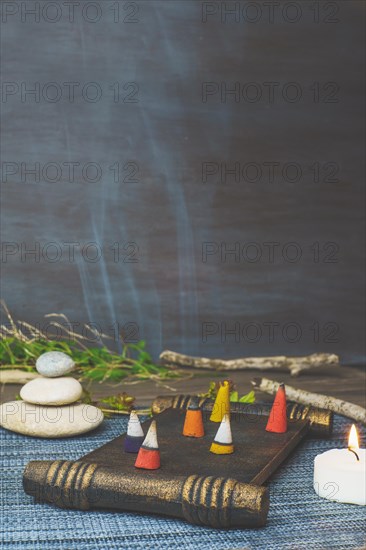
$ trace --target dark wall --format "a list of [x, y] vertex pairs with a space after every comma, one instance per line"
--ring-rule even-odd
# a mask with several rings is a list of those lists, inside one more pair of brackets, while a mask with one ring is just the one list
[[[357, 1], [283, 3], [269, 7], [265, 3], [180, 1], [79, 2], [72, 17], [66, 5], [42, 2], [36, 15], [24, 12], [38, 7], [34, 1], [3, 3], [1, 40], [3, 61], [2, 86], [2, 295], [15, 318], [46, 326], [45, 313], [62, 312], [74, 323], [94, 322], [111, 336], [116, 322], [134, 337], [134, 322], [155, 356], [164, 348], [210, 356], [226, 356], [309, 353], [320, 350], [339, 353], [345, 363], [361, 363], [365, 356], [363, 275], [364, 257], [364, 136], [363, 35], [365, 3]], [[232, 6], [239, 10], [232, 16], [224, 11]]]

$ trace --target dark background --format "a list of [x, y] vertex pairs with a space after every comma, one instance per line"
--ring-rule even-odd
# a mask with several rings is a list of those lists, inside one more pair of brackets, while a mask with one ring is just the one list
[[[2, 3], [1, 186], [2, 210], [2, 296], [14, 317], [47, 328], [46, 313], [63, 313], [74, 323], [93, 322], [112, 337], [117, 326], [127, 331], [127, 339], [144, 338], [155, 356], [164, 348], [200, 355], [230, 357], [250, 355], [301, 354], [323, 351], [339, 353], [345, 364], [361, 364], [365, 357], [364, 294], [364, 67], [364, 2], [282, 2], [271, 7], [262, 2], [151, 1], [121, 2], [79, 2], [72, 21], [65, 5], [60, 17], [55, 7], [40, 1], [40, 16], [22, 12], [22, 2]], [[228, 169], [239, 162], [242, 175], [225, 174], [225, 162]], [[71, 102], [66, 82], [78, 82]], [[214, 172], [224, 171], [202, 178], [203, 162]], [[241, 95], [224, 94], [238, 82]], [[104, 254], [94, 262], [95, 246], [86, 243], [95, 243]], [[224, 253], [237, 244], [241, 257]], [[69, 162], [77, 163], [73, 179], [67, 171]], [[80, 243], [72, 259], [68, 242]], [[21, 92], [39, 86], [39, 97]], [[25, 172], [39, 163], [40, 176]], [[224, 13], [231, 6], [240, 6], [235, 15]], [[272, 179], [269, 175], [270, 168], [267, 163], [276, 163]], [[208, 81], [213, 95], [203, 96]], [[271, 258], [268, 243], [277, 243]], [[36, 249], [36, 255], [24, 255], [25, 250]], [[27, 1], [27, 9], [34, 9], [35, 2]], [[204, 256], [208, 241], [211, 254]], [[236, 335], [224, 333], [236, 327]]]

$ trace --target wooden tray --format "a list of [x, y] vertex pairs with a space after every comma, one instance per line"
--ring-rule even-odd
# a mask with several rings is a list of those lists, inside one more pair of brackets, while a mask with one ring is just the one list
[[[312, 425], [308, 418], [289, 422], [287, 434], [276, 434], [265, 431], [267, 416], [248, 414], [245, 408], [236, 407], [230, 418], [235, 449], [233, 455], [216, 455], [208, 452], [219, 425], [209, 421], [209, 410], [203, 410], [205, 430], [205, 437], [198, 439], [181, 436], [185, 414], [184, 409], [170, 407], [156, 416], [161, 457], [161, 469], [153, 471], [141, 470], [134, 467], [136, 455], [123, 452], [123, 434], [75, 462], [61, 460], [53, 461], [35, 461], [28, 464], [23, 477], [24, 489], [39, 501], [50, 502], [59, 506], [82, 509], [105, 508], [116, 510], [160, 514], [181, 518], [196, 524], [214, 527], [255, 527], [265, 525], [269, 506], [269, 496], [267, 488], [261, 486], [286, 458], [307, 433]], [[145, 434], [150, 422], [143, 423]]]
[[[209, 421], [209, 413], [203, 412], [205, 432], [205, 436], [201, 438], [183, 437], [182, 432], [186, 411], [170, 408], [156, 416], [159, 446], [161, 458], [161, 468], [152, 472], [154, 477], [197, 474], [201, 476], [213, 476], [232, 477], [241, 482], [261, 485], [265, 482], [308, 432], [309, 424], [306, 420], [290, 424], [285, 434], [268, 433], [265, 429], [268, 417], [236, 413], [231, 414], [231, 426], [235, 450], [232, 455], [216, 455], [208, 451], [220, 424]], [[132, 473], [144, 476], [147, 471], [134, 469], [136, 454], [123, 453], [124, 434], [81, 458], [81, 461], [90, 462], [108, 467], [113, 466], [127, 473]], [[145, 435], [151, 421], [142, 423]]]

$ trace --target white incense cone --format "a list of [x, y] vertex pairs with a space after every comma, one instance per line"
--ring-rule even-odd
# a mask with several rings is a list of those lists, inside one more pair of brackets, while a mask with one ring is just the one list
[[130, 413], [130, 417], [128, 422], [127, 435], [133, 437], [144, 437], [144, 435], [140, 421], [136, 412], [134, 411], [133, 411]]
[[215, 442], [225, 444], [232, 444], [232, 436], [231, 429], [230, 418], [228, 414], [225, 414], [217, 432], [215, 438]]
[[156, 422], [157, 421], [153, 420], [148, 431], [146, 436], [143, 442], [142, 446], [149, 449], [158, 449], [157, 432], [156, 426]]
[[231, 429], [230, 420], [230, 416], [225, 413], [220, 425], [210, 449], [214, 454], [229, 454], [233, 453], [234, 449], [233, 445]]

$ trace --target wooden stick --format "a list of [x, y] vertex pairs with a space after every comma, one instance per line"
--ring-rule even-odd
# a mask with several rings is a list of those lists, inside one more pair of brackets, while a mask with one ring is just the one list
[[272, 356], [274, 357], [255, 357], [241, 358], [229, 360], [217, 359], [213, 359], [202, 357], [194, 357], [166, 350], [160, 354], [160, 361], [165, 364], [169, 363], [173, 363], [177, 365], [201, 369], [208, 369], [220, 371], [255, 369], [263, 370], [272, 369], [282, 369], [289, 370], [292, 375], [297, 375], [303, 371], [324, 366], [340, 366], [339, 358], [336, 354], [320, 353], [316, 353], [311, 355], [300, 357]]
[[[286, 385], [285, 387], [288, 400], [298, 403], [312, 406], [329, 410], [352, 419], [360, 423], [366, 424], [366, 410], [362, 407], [330, 396], [314, 393], [299, 389]], [[263, 378], [254, 378], [251, 382], [255, 389], [271, 395], [275, 395], [280, 384], [279, 382]]]
[[37, 373], [30, 372], [19, 370], [13, 368], [6, 370], [0, 369], [0, 384], [24, 384], [36, 378], [42, 377]]
[[[101, 411], [107, 413], [111, 414], [124, 415], [130, 415], [131, 411], [126, 411], [114, 409], [110, 409], [99, 407]], [[144, 416], [149, 415], [151, 411], [151, 409], [137, 409], [139, 410], [135, 410], [136, 414]]]

